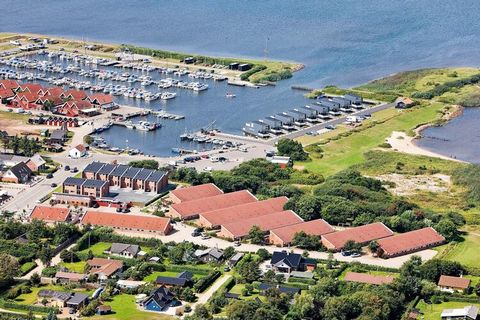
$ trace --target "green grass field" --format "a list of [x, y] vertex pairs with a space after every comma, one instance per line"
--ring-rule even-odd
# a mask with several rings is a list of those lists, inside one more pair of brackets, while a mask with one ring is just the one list
[[328, 176], [357, 164], [365, 163], [364, 153], [378, 147], [382, 143], [391, 135], [392, 131], [410, 131], [415, 128], [420, 124], [430, 122], [440, 117], [440, 113], [444, 109], [444, 105], [440, 103], [433, 103], [426, 106], [421, 106], [406, 110], [400, 111], [392, 109], [384, 110], [374, 114], [374, 120], [383, 122], [368, 128], [361, 129], [346, 136], [339, 136], [337, 140], [332, 140], [321, 146], [324, 151], [322, 159], [313, 157], [312, 161], [301, 162], [295, 164], [304, 167], [308, 170]]
[[480, 304], [475, 304], [464, 302], [443, 302], [440, 304], [427, 304], [422, 300], [417, 304], [417, 308], [423, 313], [423, 317], [420, 319], [429, 320], [439, 320], [443, 309], [451, 309], [462, 308], [468, 305], [475, 305], [480, 307]]
[[86, 263], [85, 261], [78, 261], [80, 262], [69, 263], [63, 262], [59, 264], [61, 266], [67, 268], [70, 272], [83, 273], [85, 269]]
[[124, 320], [158, 320], [175, 319], [175, 317], [162, 314], [155, 312], [146, 312], [139, 309], [135, 303], [135, 299], [134, 296], [125, 294], [115, 295], [112, 301], [107, 302], [104, 304], [111, 306], [113, 313], [109, 315], [97, 316], [88, 319]]
[[451, 243], [444, 246], [440, 247], [439, 252], [439, 257], [447, 260], [456, 261], [464, 265], [469, 268], [473, 268], [480, 271], [480, 249], [480, 228], [477, 226], [467, 226], [467, 232], [468, 232], [464, 238], [464, 241], [456, 243]]
[[111, 247], [111, 243], [103, 242], [98, 242], [88, 248], [79, 252], [82, 254], [89, 254], [87, 253], [91, 250], [94, 256], [99, 256], [103, 255], [103, 252]]
[[153, 282], [155, 281], [157, 277], [161, 276], [168, 277], [176, 277], [179, 273], [180, 272], [169, 271], [166, 271], [162, 272], [154, 272], [143, 279], [143, 281], [148, 282]]

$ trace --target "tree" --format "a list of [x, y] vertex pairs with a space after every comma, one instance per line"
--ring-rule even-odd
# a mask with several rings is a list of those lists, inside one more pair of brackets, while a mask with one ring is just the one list
[[343, 248], [344, 251], [353, 252], [360, 252], [362, 247], [361, 244], [358, 243], [353, 240], [348, 240], [345, 244]]
[[265, 282], [269, 283], [273, 283], [275, 280], [275, 275], [276, 275], [274, 271], [273, 270], [269, 270], [265, 272], [263, 276]]
[[309, 235], [304, 232], [305, 231], [301, 231], [296, 233], [295, 234], [293, 238], [292, 243], [292, 244], [300, 248], [310, 250], [316, 250], [320, 248], [321, 246], [320, 237], [316, 235]]
[[226, 248], [225, 249], [223, 253], [225, 259], [228, 259], [232, 257], [235, 253], [235, 249], [231, 246], [230, 246]]
[[284, 275], [282, 274], [276, 274], [275, 277], [275, 282], [279, 284], [286, 282], [284, 281], [286, 280]]
[[0, 288], [4, 288], [10, 284], [18, 273], [19, 269], [19, 264], [16, 258], [6, 253], [1, 253], [0, 256]]
[[377, 241], [374, 240], [372, 241], [368, 244], [368, 248], [372, 254], [376, 255], [377, 253], [378, 255], [378, 251], [380, 247]]
[[256, 311], [258, 308], [258, 304], [254, 301], [251, 300], [247, 301], [239, 300], [230, 304], [226, 309], [226, 315], [229, 320], [236, 320], [253, 319]]
[[182, 300], [189, 302], [193, 302], [196, 300], [196, 296], [191, 288], [188, 287], [182, 290], [181, 296]]
[[262, 248], [258, 249], [256, 253], [260, 258], [263, 262], [264, 261], [270, 258], [270, 254], [266, 249]]
[[41, 278], [39, 274], [37, 273], [33, 273], [30, 279], [31, 286], [32, 285], [36, 287], [39, 286], [41, 282]]
[[303, 149], [303, 148], [302, 144], [296, 141], [289, 139], [280, 139], [277, 144], [278, 155], [283, 156], [288, 156], [294, 161], [304, 161], [308, 159], [308, 155]]
[[57, 316], [55, 312], [54, 311], [50, 311], [47, 316], [46, 319], [47, 320], [57, 320]]
[[301, 196], [296, 203], [295, 208], [295, 212], [303, 219], [307, 221], [313, 220], [319, 218], [322, 210], [322, 206], [321, 199], [316, 196], [307, 194]]
[[185, 317], [186, 320], [212, 320], [213, 318], [208, 309], [202, 304], [200, 304], [196, 306], [192, 315], [188, 316]]
[[449, 219], [445, 218], [439, 221], [434, 227], [434, 229], [442, 235], [444, 236], [447, 241], [450, 241], [458, 239], [459, 235], [459, 231], [457, 229], [457, 225]]
[[250, 283], [259, 279], [260, 275], [259, 263], [256, 261], [252, 259], [251, 259], [247, 261], [242, 261], [243, 263], [238, 266], [238, 271], [240, 275], [242, 278], [240, 279], [245, 282]]
[[429, 301], [432, 296], [438, 291], [437, 286], [436, 284], [427, 280], [422, 280], [421, 283], [422, 288], [420, 294], [423, 299], [427, 301]]
[[159, 168], [159, 164], [158, 161], [149, 159], [150, 160], [144, 160], [132, 161], [128, 163], [128, 165], [134, 167], [138, 168], [142, 168], [156, 170]]
[[44, 265], [48, 266], [50, 264], [51, 260], [53, 257], [53, 251], [49, 245], [48, 244], [43, 246], [42, 246], [41, 250], [38, 253], [38, 257]]
[[248, 234], [248, 239], [250, 239], [251, 243], [254, 244], [261, 244], [263, 243], [265, 238], [265, 234], [258, 226], [254, 225], [255, 226], [252, 226]]
[[475, 286], [474, 291], [477, 296], [480, 296], [480, 283], [479, 283]]

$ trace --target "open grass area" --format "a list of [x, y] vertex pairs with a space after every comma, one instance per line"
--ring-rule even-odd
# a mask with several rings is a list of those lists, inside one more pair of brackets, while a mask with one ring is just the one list
[[159, 276], [170, 277], [175, 277], [177, 276], [179, 272], [169, 271], [166, 271], [162, 272], [154, 272], [143, 279], [143, 281], [150, 282], [154, 282]]
[[104, 251], [105, 251], [111, 247], [111, 243], [103, 242], [98, 242], [88, 248], [81, 251], [79, 252], [82, 254], [88, 254], [89, 251], [93, 251], [92, 252], [94, 256], [99, 256], [103, 255]]
[[[397, 277], [400, 275], [397, 273], [395, 273], [383, 271], [373, 270], [369, 270], [368, 272], [364, 272], [367, 274], [379, 276], [388, 276]], [[339, 280], [343, 281], [347, 272], [354, 271], [350, 268], [346, 268], [340, 275], [338, 278]]]
[[60, 266], [67, 268], [70, 272], [83, 273], [85, 269], [86, 263], [85, 261], [78, 261], [80, 262], [68, 263], [64, 262], [60, 263]]
[[391, 135], [392, 131], [410, 131], [417, 127], [421, 124], [433, 121], [440, 118], [442, 111], [446, 105], [435, 102], [427, 105], [415, 107], [411, 109], [401, 111], [390, 109], [384, 110], [374, 114], [374, 121], [369, 126], [366, 122], [362, 127], [338, 135], [332, 139], [322, 141], [326, 144], [319, 144], [324, 151], [322, 158], [315, 158], [313, 155], [311, 161], [295, 163], [298, 165], [303, 166], [308, 170], [328, 176], [352, 166], [365, 163], [364, 153], [378, 147], [382, 143]]
[[108, 315], [98, 316], [92, 317], [89, 319], [126, 320], [167, 320], [175, 319], [175, 317], [155, 312], [146, 312], [139, 309], [135, 303], [135, 299], [133, 295], [122, 294], [114, 296], [112, 301], [107, 302], [104, 304], [111, 306], [113, 313]]
[[441, 312], [445, 309], [451, 309], [462, 308], [468, 305], [475, 305], [480, 307], [480, 304], [473, 304], [469, 302], [453, 302], [451, 301], [447, 302], [443, 302], [440, 304], [428, 304], [422, 299], [416, 306], [423, 314], [421, 319], [428, 320], [436, 320], [440, 319]]
[[17, 113], [13, 112], [0, 111], [0, 119], [13, 120], [19, 120], [26, 124], [28, 123], [28, 118], [29, 120], [30, 116], [26, 114]]
[[480, 273], [480, 249], [480, 228], [477, 226], [466, 226], [467, 233], [464, 237], [464, 241], [455, 243], [451, 243], [440, 247], [439, 249], [439, 257], [447, 260], [456, 261], [464, 265], [468, 268], [476, 271]]
[[47, 285], [45, 286], [37, 287], [33, 287], [31, 288], [32, 292], [20, 295], [14, 300], [18, 303], [29, 305], [31, 305], [37, 302], [38, 298], [37, 297], [39, 291], [42, 290], [50, 290], [63, 291], [67, 291], [61, 286], [51, 285]]
[[23, 275], [27, 273], [36, 267], [38, 265], [34, 262], [27, 262], [20, 266], [20, 269], [22, 275]]

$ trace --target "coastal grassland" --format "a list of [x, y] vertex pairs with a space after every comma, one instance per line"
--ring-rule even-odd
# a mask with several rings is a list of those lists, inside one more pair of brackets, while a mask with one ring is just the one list
[[441, 318], [440, 315], [444, 309], [451, 309], [462, 308], [467, 305], [475, 305], [480, 307], [480, 304], [478, 304], [467, 302], [455, 302], [453, 301], [443, 302], [439, 304], [430, 304], [432, 303], [427, 304], [424, 300], [420, 300], [416, 306], [420, 311], [424, 315], [422, 315], [421, 319], [428, 320], [436, 320]]
[[463, 241], [449, 243], [438, 248], [439, 253], [437, 257], [445, 260], [456, 261], [466, 266], [469, 270], [473, 271], [476, 275], [480, 275], [480, 267], [479, 263], [480, 259], [480, 227], [478, 226], [467, 225], [464, 229], [465, 233], [463, 236]]
[[25, 124], [27, 124], [30, 116], [26, 114], [17, 113], [13, 112], [0, 111], [0, 121], [3, 120], [16, 120], [21, 121]]
[[[329, 139], [323, 139], [319, 136], [318, 144], [323, 150], [321, 158], [311, 155], [312, 160], [296, 164], [304, 167], [310, 171], [328, 176], [357, 164], [365, 163], [364, 154], [384, 143], [386, 138], [390, 136], [392, 131], [405, 131], [413, 135], [413, 129], [417, 128], [420, 124], [428, 123], [441, 118], [445, 105], [437, 102], [432, 103], [420, 105], [407, 110], [400, 111], [392, 109], [388, 109], [375, 113], [371, 122], [365, 123], [359, 127], [337, 135]], [[306, 149], [308, 152], [309, 148], [307, 145]]]
[[111, 301], [108, 301], [104, 304], [111, 306], [113, 313], [108, 315], [96, 316], [88, 319], [118, 320], [168, 320], [175, 319], [175, 317], [156, 312], [146, 312], [139, 309], [135, 302], [135, 298], [133, 295], [123, 294], [118, 294], [120, 295], [115, 295]]

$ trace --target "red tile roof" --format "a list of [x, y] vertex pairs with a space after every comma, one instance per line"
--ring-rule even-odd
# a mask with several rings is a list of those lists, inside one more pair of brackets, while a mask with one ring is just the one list
[[86, 149], [84, 145], [82, 144], [80, 144], [76, 146], [75, 149], [76, 149], [81, 152], [87, 151], [86, 150]]
[[389, 284], [393, 282], [394, 281], [394, 277], [390, 276], [385, 276], [373, 275], [365, 273], [349, 272], [345, 275], [344, 281], [363, 283], [376, 285]]
[[267, 231], [272, 229], [290, 225], [297, 224], [303, 222], [303, 220], [291, 210], [287, 210], [257, 217], [233, 222], [223, 224], [221, 233], [227, 231], [232, 234], [234, 238], [238, 238], [243, 237], [247, 235], [253, 226], [257, 226], [263, 231]]
[[43, 90], [43, 86], [39, 84], [35, 83], [28, 83], [26, 84], [21, 84], [20, 86], [20, 90], [22, 91], [26, 91], [37, 94], [39, 93], [39, 91]]
[[171, 194], [178, 198], [182, 202], [184, 202], [198, 199], [205, 198], [217, 195], [223, 194], [223, 191], [219, 189], [216, 185], [212, 183], [207, 184], [206, 184], [176, 189], [172, 191], [171, 190]]
[[314, 235], [321, 236], [325, 234], [331, 233], [335, 231], [325, 220], [321, 219], [313, 220], [297, 224], [283, 227], [274, 229], [273, 228], [270, 232], [275, 235], [279, 238], [286, 244], [291, 243], [296, 233], [303, 231], [304, 232], [309, 235]]
[[45, 90], [45, 95], [59, 96], [65, 91], [60, 87], [52, 87]]
[[100, 105], [109, 104], [113, 102], [113, 99], [111, 95], [103, 94], [95, 94], [93, 95], [88, 97], [88, 100], [92, 103]]
[[149, 231], [155, 231], [167, 234], [171, 227], [169, 218], [164, 218], [160, 217], [143, 215], [121, 214], [93, 211], [87, 211], [82, 220], [82, 224], [87, 224], [117, 228], [131, 229]]
[[442, 287], [447, 287], [461, 289], [467, 289], [470, 285], [471, 280], [466, 278], [452, 276], [442, 275], [441, 276], [439, 280], [438, 285]]
[[68, 219], [70, 212], [71, 211], [67, 208], [54, 207], [46, 206], [36, 206], [32, 212], [31, 216], [30, 217], [31, 219], [35, 219], [47, 221], [51, 221], [64, 222]]
[[0, 87], [0, 98], [4, 99], [9, 98], [15, 96], [15, 94], [12, 90], [8, 89], [1, 89]]
[[86, 98], [87, 96], [87, 95], [84, 91], [76, 90], [72, 90], [74, 89], [64, 92], [63, 95], [65, 97], [70, 97], [74, 99], [72, 100], [82, 100]]
[[258, 217], [277, 212], [283, 211], [283, 206], [287, 203], [288, 199], [287, 197], [279, 197], [260, 201], [252, 202], [235, 206], [207, 212], [201, 214], [201, 220], [204, 219], [211, 224], [207, 227], [215, 227], [226, 223]]
[[82, 110], [92, 108], [93, 106], [89, 101], [85, 100], [70, 100], [65, 103], [66, 106], [71, 107], [75, 107], [79, 110]]
[[241, 204], [257, 201], [256, 197], [249, 192], [244, 190], [234, 192], [222, 194], [206, 198], [198, 199], [190, 201], [174, 204], [171, 207], [183, 218], [191, 218], [196, 216], [202, 213], [219, 209], [230, 207]]
[[384, 239], [379, 240], [378, 243], [383, 252], [383, 256], [392, 256], [400, 254], [404, 254], [422, 249], [425, 249], [431, 246], [444, 242], [445, 238], [441, 235], [436, 232], [432, 227], [425, 228], [400, 234]]
[[350, 240], [363, 244], [375, 240], [391, 236], [393, 235], [393, 232], [387, 227], [382, 223], [379, 222], [375, 223], [369, 224], [362, 226], [356, 227], [332, 233], [326, 234], [322, 236], [322, 242], [324, 240], [333, 245], [334, 249], [338, 250], [342, 249], [346, 242]]
[[5, 89], [12, 90], [17, 89], [19, 86], [18, 82], [14, 80], [10, 80], [6, 79], [7, 80], [0, 80], [0, 87]]
[[38, 94], [36, 93], [32, 93], [27, 91], [25, 92], [21, 92], [17, 93], [15, 99], [17, 100], [21, 100], [29, 102], [35, 102], [38, 98]]

